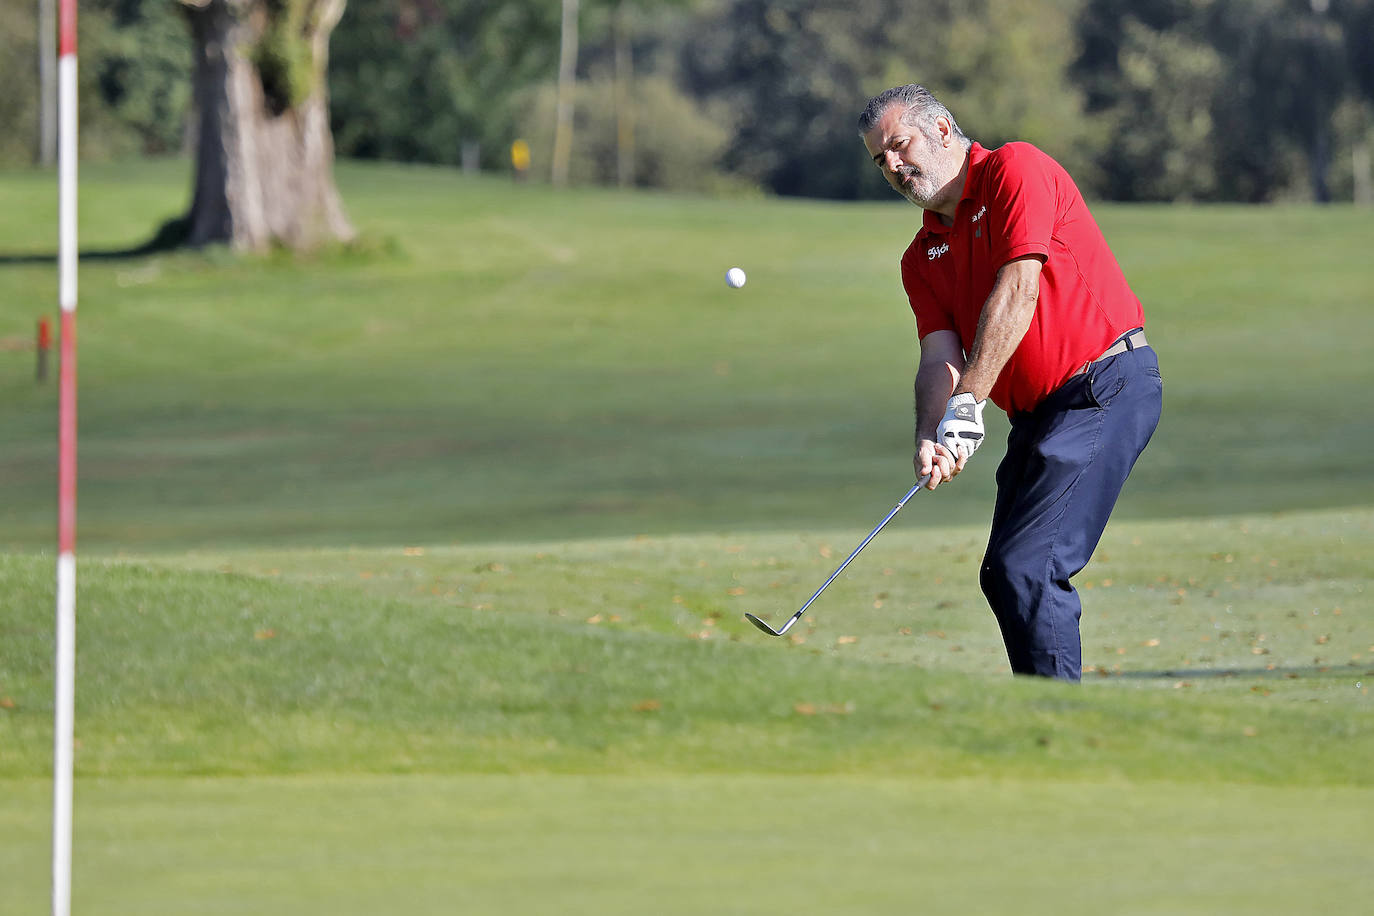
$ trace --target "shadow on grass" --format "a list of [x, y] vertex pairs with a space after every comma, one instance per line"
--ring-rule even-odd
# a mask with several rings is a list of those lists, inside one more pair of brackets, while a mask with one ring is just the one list
[[[1101, 680], [1130, 679], [1142, 680], [1155, 679], [1275, 679], [1330, 678], [1349, 675], [1374, 677], [1374, 666], [1346, 664], [1342, 665], [1318, 665], [1302, 667], [1228, 668], [1203, 669], [1195, 668], [1175, 668], [1151, 671], [1130, 671], [1112, 672], [1102, 675]], [[1093, 676], [1086, 672], [1084, 681]]]
[[[361, 232], [349, 240], [298, 250], [274, 243], [269, 253], [274, 256], [283, 255], [318, 260], [322, 258], [335, 257], [354, 263], [404, 259], [406, 255], [401, 243], [393, 236]], [[83, 249], [78, 254], [78, 259], [84, 261], [110, 261], [131, 260], [178, 250], [203, 251], [217, 247], [223, 247], [223, 243], [190, 243], [186, 220], [179, 218], [164, 223], [151, 238], [140, 244], [125, 248]], [[0, 253], [0, 268], [11, 266], [56, 265], [58, 253]]]
[[[183, 246], [188, 236], [189, 222], [183, 217], [169, 220], [163, 223], [152, 237], [137, 245], [128, 248], [84, 249], [78, 252], [78, 260], [101, 261], [112, 261], [134, 259], [168, 251]], [[0, 253], [0, 267], [42, 264], [56, 264], [58, 253]]]

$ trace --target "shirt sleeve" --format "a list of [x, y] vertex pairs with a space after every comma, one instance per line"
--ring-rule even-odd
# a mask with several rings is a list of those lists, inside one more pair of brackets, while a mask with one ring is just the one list
[[903, 285], [916, 321], [918, 339], [922, 339], [930, 333], [940, 330], [956, 330], [953, 317], [937, 299], [929, 284], [920, 272], [918, 259], [915, 253], [918, 249], [918, 239], [905, 253], [901, 262], [901, 274]]
[[1026, 144], [1010, 143], [995, 151], [986, 162], [984, 189], [988, 203], [987, 217], [994, 264], [998, 269], [1010, 261], [1027, 256], [1038, 256], [1042, 261], [1048, 259], [1057, 211], [1057, 199], [1054, 177], [1036, 150]]

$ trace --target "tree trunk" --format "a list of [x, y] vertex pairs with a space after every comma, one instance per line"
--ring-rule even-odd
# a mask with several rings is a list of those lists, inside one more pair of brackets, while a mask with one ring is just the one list
[[1352, 150], [1352, 167], [1354, 183], [1353, 197], [1356, 206], [1369, 207], [1374, 204], [1374, 184], [1371, 180], [1371, 155], [1370, 144], [1366, 138], [1360, 138], [1353, 143]]
[[1324, 122], [1319, 125], [1310, 141], [1309, 168], [1313, 199], [1317, 203], [1326, 204], [1331, 202], [1331, 195], [1327, 178], [1329, 168], [1330, 154], [1329, 127]]
[[567, 184], [570, 164], [573, 136], [574, 95], [578, 50], [578, 0], [562, 0], [562, 17], [560, 59], [554, 146], [552, 156], [551, 181], [556, 188]]
[[194, 38], [195, 175], [192, 203], [183, 225], [187, 245], [226, 243], [237, 249], [261, 251], [275, 244], [297, 250], [354, 237], [335, 186], [332, 172], [333, 152], [325, 77], [329, 36], [342, 13], [346, 0], [182, 0]]
[[635, 183], [635, 114], [633, 106], [633, 63], [628, 0], [620, 0], [615, 11], [614, 22], [615, 67], [614, 72], [615, 90], [614, 94], [617, 129], [617, 171], [618, 183], [621, 188], [631, 188]]
[[35, 157], [40, 165], [50, 166], [57, 162], [57, 30], [55, 6], [57, 0], [38, 0], [37, 47], [40, 91], [39, 112], [39, 134]]

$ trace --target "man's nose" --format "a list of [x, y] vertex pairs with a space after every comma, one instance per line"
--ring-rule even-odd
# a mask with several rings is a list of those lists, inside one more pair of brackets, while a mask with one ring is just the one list
[[900, 156], [896, 150], [886, 150], [883, 155], [883, 166], [890, 172], [895, 172], [900, 167], [901, 163]]

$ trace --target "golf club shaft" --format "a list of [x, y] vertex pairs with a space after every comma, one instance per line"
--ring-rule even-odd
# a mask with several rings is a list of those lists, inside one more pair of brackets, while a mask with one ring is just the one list
[[909, 499], [917, 493], [928, 482], [928, 477], [922, 479], [905, 494], [888, 514], [830, 576], [815, 593], [787, 622], [784, 626], [777, 631], [779, 635], [783, 633], [795, 623], [809, 607], [834, 580], [903, 507]]

